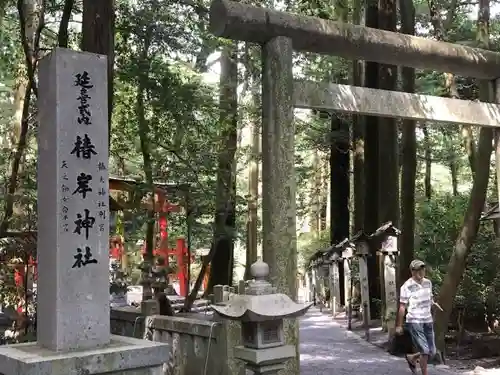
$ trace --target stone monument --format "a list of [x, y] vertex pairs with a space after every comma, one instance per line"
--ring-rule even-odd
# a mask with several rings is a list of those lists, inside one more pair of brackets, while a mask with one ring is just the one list
[[167, 345], [110, 335], [109, 266], [109, 225], [107, 61], [105, 56], [57, 48], [40, 62], [38, 112], [39, 116], [38, 143], [38, 277], [37, 342], [0, 347], [0, 373], [7, 375], [78, 375], [86, 374], [154, 375], [161, 374], [163, 362], [167, 361], [168, 350]]

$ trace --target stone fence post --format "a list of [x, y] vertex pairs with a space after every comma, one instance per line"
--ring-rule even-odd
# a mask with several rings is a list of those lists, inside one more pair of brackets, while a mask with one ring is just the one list
[[[245, 375], [245, 367], [242, 361], [239, 360], [234, 357], [234, 348], [239, 345], [241, 345], [241, 326], [240, 322], [223, 319], [215, 313], [214, 320], [220, 323], [222, 327], [221, 336], [223, 344], [222, 343], [223, 350], [221, 360], [227, 360], [228, 366], [224, 368], [228, 369], [228, 373], [223, 375]], [[228, 302], [234, 294], [235, 296], [234, 289], [227, 286], [219, 285], [215, 285], [213, 290], [214, 294], [213, 304]], [[245, 282], [241, 280], [238, 285], [238, 294], [244, 294], [244, 288]]]

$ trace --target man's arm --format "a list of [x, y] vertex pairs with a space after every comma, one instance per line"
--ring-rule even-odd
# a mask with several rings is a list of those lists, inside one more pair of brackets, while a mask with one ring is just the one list
[[401, 327], [403, 324], [404, 317], [406, 308], [406, 304], [401, 302], [400, 302], [396, 319], [396, 327]]
[[406, 307], [409, 301], [409, 293], [405, 285], [403, 285], [400, 290], [400, 301], [398, 310], [396, 318], [396, 327], [401, 327], [403, 324], [404, 317], [406, 309]]
[[432, 306], [434, 306], [440, 310], [442, 312], [444, 311], [440, 305], [435, 301], [434, 296], [432, 284], [432, 283], [429, 279], [431, 291], [431, 300]]

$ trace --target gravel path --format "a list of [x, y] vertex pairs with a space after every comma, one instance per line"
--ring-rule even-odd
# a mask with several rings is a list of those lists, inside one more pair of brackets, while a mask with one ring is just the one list
[[[316, 309], [312, 308], [300, 321], [300, 330], [301, 375], [390, 375], [412, 375], [404, 359], [392, 356], [375, 346], [368, 343], [354, 333], [347, 331], [337, 323], [332, 321], [331, 317], [321, 313]], [[430, 367], [430, 375], [443, 375], [460, 374], [447, 369]]]

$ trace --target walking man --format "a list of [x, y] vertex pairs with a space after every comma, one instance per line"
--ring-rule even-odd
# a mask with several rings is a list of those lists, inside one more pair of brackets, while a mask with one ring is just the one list
[[420, 260], [413, 260], [410, 265], [411, 277], [401, 286], [400, 293], [400, 303], [396, 323], [396, 334], [403, 334], [403, 322], [406, 310], [406, 327], [418, 352], [415, 354], [407, 354], [406, 359], [411, 370], [415, 374], [416, 364], [419, 360], [422, 373], [422, 375], [428, 375], [428, 361], [430, 357], [434, 356], [436, 352], [433, 325], [433, 319], [431, 309], [434, 304], [441, 309], [439, 305], [434, 302], [433, 297], [431, 281], [425, 277], [426, 266], [424, 262]]

